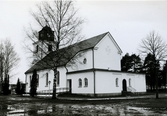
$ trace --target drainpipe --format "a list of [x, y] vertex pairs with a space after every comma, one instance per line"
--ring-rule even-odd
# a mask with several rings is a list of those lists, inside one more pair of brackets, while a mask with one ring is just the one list
[[96, 96], [96, 80], [95, 75], [94, 62], [94, 48], [92, 48], [92, 64], [93, 72], [93, 76], [94, 80], [93, 78], [94, 82], [94, 96]]

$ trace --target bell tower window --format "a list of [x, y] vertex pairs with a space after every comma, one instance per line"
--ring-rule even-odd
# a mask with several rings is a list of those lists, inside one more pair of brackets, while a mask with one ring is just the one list
[[52, 51], [52, 45], [48, 45], [48, 51]]
[[49, 33], [47, 33], [47, 37], [51, 38], [49, 37], [51, 37]]

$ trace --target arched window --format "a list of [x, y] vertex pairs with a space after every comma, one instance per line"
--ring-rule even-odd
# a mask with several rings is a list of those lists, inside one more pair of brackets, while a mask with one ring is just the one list
[[131, 88], [131, 79], [129, 79], [129, 85]]
[[48, 50], [49, 52], [52, 51], [52, 45], [48, 45]]
[[118, 87], [118, 78], [116, 78], [116, 87]]
[[88, 87], [88, 79], [86, 78], [84, 79], [85, 87]]
[[87, 63], [87, 59], [85, 57], [83, 60], [84, 65], [85, 64]]
[[46, 86], [48, 86], [48, 73], [46, 73]]
[[79, 86], [80, 87], [82, 87], [82, 80], [80, 79], [78, 80]]

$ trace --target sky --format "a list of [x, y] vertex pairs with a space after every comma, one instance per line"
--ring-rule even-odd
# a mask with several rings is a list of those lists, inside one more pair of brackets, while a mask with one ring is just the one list
[[[138, 49], [142, 39], [146, 37], [153, 30], [160, 35], [163, 40], [167, 42], [167, 0], [156, 0], [152, 1], [136, 0], [120, 1], [112, 0], [114, 1], [108, 0], [109, 1], [101, 0], [75, 0], [75, 6], [78, 10], [78, 16], [84, 18], [85, 22], [83, 26], [82, 33], [85, 37], [85, 38], [89, 38], [106, 32], [110, 32], [113, 37], [123, 51], [123, 55], [127, 53], [131, 54], [134, 53], [139, 54]], [[11, 40], [14, 45], [16, 51], [19, 55], [21, 60], [18, 67], [16, 71], [18, 73], [12, 79], [11, 83], [16, 83], [17, 78], [20, 78], [24, 82], [25, 77], [24, 73], [29, 67], [29, 63], [27, 59], [26, 53], [22, 46], [22, 44], [25, 38], [25, 29], [33, 22], [33, 18], [31, 17], [30, 10], [34, 10], [36, 8], [36, 4], [38, 4], [42, 1], [38, 0], [8, 0], [0, 0], [0, 40], [7, 38]]]

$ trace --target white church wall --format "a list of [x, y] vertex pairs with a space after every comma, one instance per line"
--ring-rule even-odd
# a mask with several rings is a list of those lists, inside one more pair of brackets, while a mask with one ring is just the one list
[[[96, 94], [101, 94], [116, 93], [120, 93], [122, 89], [121, 90], [121, 86], [122, 86], [120, 81], [122, 77], [122, 75], [118, 73], [116, 74], [111, 73], [113, 72], [100, 71], [96, 71]], [[118, 78], [118, 86], [116, 86], [116, 78]]]
[[59, 79], [60, 83], [58, 87], [59, 88], [66, 88], [67, 86], [67, 78], [66, 74], [67, 70], [66, 71], [65, 67], [58, 67], [58, 71], [60, 72], [60, 78]]
[[145, 75], [141, 75], [143, 74], [139, 75], [136, 75], [135, 81], [136, 81], [135, 85], [134, 85], [137, 92], [146, 92], [146, 82]]
[[[94, 85], [93, 76], [93, 72], [82, 72], [80, 73], [68, 74], [67, 77], [67, 79], [71, 79], [72, 81], [72, 93], [75, 94], [93, 94], [94, 90]], [[84, 81], [85, 78], [89, 79], [88, 80], [88, 85], [86, 88]], [[79, 79], [83, 80], [82, 81], [82, 86], [79, 86]]]
[[[127, 87], [131, 87], [135, 89], [133, 90], [136, 92], [146, 92], [146, 86], [145, 75], [143, 74], [129, 73], [122, 73], [122, 80], [125, 79], [127, 83]], [[130, 81], [131, 79], [131, 83]]]
[[30, 87], [30, 75], [32, 79], [32, 74], [30, 73], [31, 74], [26, 74], [26, 80], [25, 78], [26, 83], [25, 81], [26, 85], [26, 88], [25, 90], [28, 94]]
[[69, 72], [74, 71], [83, 70], [92, 68], [92, 63], [93, 65], [92, 60], [92, 49], [88, 49], [90, 50], [83, 51], [79, 53], [80, 55], [77, 54], [76, 56], [78, 56], [73, 58], [76, 58], [75, 63], [71, 64], [72, 63], [68, 63], [67, 66]]
[[[131, 87], [135, 89], [135, 92], [146, 92], [145, 77], [145, 75], [143, 74], [134, 74], [119, 72], [114, 72], [108, 71], [110, 72], [104, 71], [96, 71], [96, 93], [99, 94], [117, 93], [121, 93], [123, 89], [123, 81], [125, 78], [127, 87]], [[118, 79], [118, 83], [116, 83], [116, 79]]]
[[[47, 69], [45, 70], [37, 71], [37, 73], [39, 76], [39, 85], [38, 83], [37, 91], [45, 91], [50, 89], [51, 91], [53, 88], [53, 84], [54, 74], [53, 70]], [[57, 69], [59, 72], [60, 76], [59, 81], [59, 85], [57, 85], [57, 88], [66, 88], [66, 81], [67, 83], [66, 78], [66, 69], [63, 67], [58, 67], [58, 69]], [[27, 82], [26, 88], [26, 92], [29, 92], [30, 90], [30, 75], [32, 80], [32, 73], [28, 73], [30, 74], [26, 74], [26, 84]], [[46, 73], [48, 73], [48, 83], [50, 80], [50, 85], [48, 84], [46, 84]]]
[[[39, 86], [37, 87], [37, 91], [49, 90], [49, 86], [51, 90], [53, 87], [53, 76], [54, 74], [52, 70], [44, 70], [42, 71], [37, 71], [37, 73], [39, 76]], [[46, 82], [46, 75], [48, 72], [48, 83], [50, 81], [51, 82], [50, 85]]]
[[95, 68], [107, 69], [114, 70], [121, 70], [120, 64], [121, 56], [118, 51], [117, 47], [116, 46], [113, 42], [113, 40], [112, 40], [110, 35], [109, 34], [107, 35], [95, 46], [94, 55], [94, 60]]

